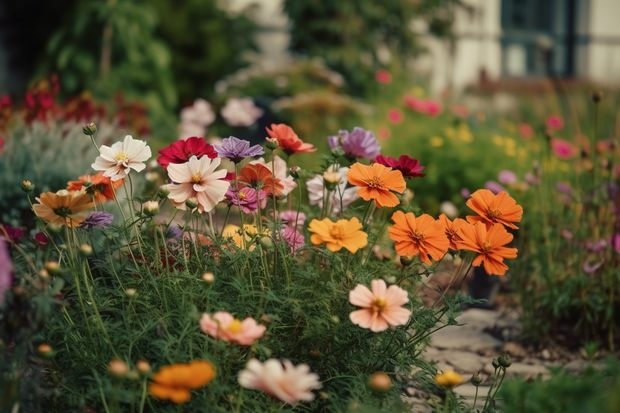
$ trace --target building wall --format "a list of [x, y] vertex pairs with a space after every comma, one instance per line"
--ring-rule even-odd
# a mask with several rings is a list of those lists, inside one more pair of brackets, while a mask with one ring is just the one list
[[584, 19], [581, 23], [588, 26], [582, 28], [586, 31], [584, 51], [579, 58], [584, 59], [581, 65], [582, 76], [595, 81], [620, 83], [620, 0], [582, 0], [587, 11]]

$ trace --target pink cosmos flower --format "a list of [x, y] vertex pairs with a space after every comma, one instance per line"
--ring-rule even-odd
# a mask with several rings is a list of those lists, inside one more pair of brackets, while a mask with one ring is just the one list
[[551, 146], [554, 153], [558, 158], [565, 160], [570, 159], [577, 155], [578, 149], [574, 145], [567, 141], [562, 139], [556, 138], [551, 138]]
[[238, 380], [239, 384], [245, 388], [259, 390], [288, 404], [295, 405], [300, 401], [311, 401], [315, 397], [311, 390], [322, 388], [318, 375], [310, 372], [308, 364], [301, 364], [294, 366], [290, 361], [286, 360], [282, 362], [276, 359], [269, 359], [263, 363], [255, 359], [250, 359], [244, 369], [239, 373]]
[[250, 346], [264, 335], [266, 327], [257, 323], [253, 318], [247, 317], [242, 321], [235, 318], [228, 312], [219, 311], [213, 314], [203, 313], [200, 322], [200, 327], [202, 331], [212, 337], [244, 346]]
[[169, 164], [167, 170], [170, 179], [173, 183], [163, 186], [169, 193], [168, 198], [172, 200], [177, 208], [184, 210], [186, 209], [186, 201], [191, 198], [195, 198], [199, 204], [197, 208], [199, 213], [208, 212], [212, 210], [218, 203], [224, 199], [227, 191], [230, 186], [230, 182], [224, 180], [227, 173], [225, 169], [215, 170], [222, 163], [220, 158], [211, 159], [206, 156], [204, 156], [199, 159], [195, 156], [191, 156], [188, 162], [181, 164]]
[[504, 185], [512, 185], [517, 183], [518, 179], [516, 173], [510, 170], [501, 170], [498, 174], [498, 182]]
[[306, 220], [306, 214], [300, 211], [294, 210], [287, 210], [280, 212], [279, 217], [282, 222], [285, 226], [296, 227], [302, 227]]
[[388, 289], [384, 280], [379, 279], [371, 280], [371, 290], [364, 285], [358, 284], [349, 294], [349, 302], [354, 305], [363, 308], [350, 313], [350, 320], [355, 324], [363, 328], [367, 328], [374, 332], [380, 332], [385, 330], [391, 326], [397, 326], [406, 324], [409, 320], [412, 311], [401, 306], [408, 302], [408, 296], [406, 291], [395, 285], [391, 285]]
[[3, 306], [6, 292], [11, 288], [13, 278], [12, 277], [12, 273], [13, 267], [7, 244], [4, 237], [0, 236], [0, 309]]
[[266, 201], [268, 195], [265, 191], [250, 187], [242, 187], [237, 190], [232, 186], [226, 191], [226, 199], [231, 203], [229, 204], [238, 206], [244, 213], [251, 213], [263, 207], [263, 205]]
[[529, 139], [533, 137], [535, 133], [534, 130], [531, 125], [530, 125], [526, 123], [521, 123], [517, 125], [517, 128], [519, 133], [523, 139]]
[[545, 123], [547, 127], [547, 128], [553, 131], [558, 131], [563, 129], [564, 127], [564, 121], [562, 117], [558, 115], [552, 115], [548, 117], [547, 118]]
[[412, 110], [419, 113], [434, 117], [438, 115], [442, 112], [442, 106], [440, 102], [428, 99], [419, 99], [415, 97], [407, 94], [404, 98], [404, 104]]
[[303, 234], [293, 226], [285, 226], [280, 230], [280, 234], [282, 238], [287, 244], [290, 248], [293, 253], [297, 251], [297, 250], [305, 245], [305, 239]]
[[151, 148], [143, 141], [134, 139], [131, 135], [126, 135], [123, 141], [114, 143], [111, 147], [105, 145], [101, 145], [100, 149], [100, 154], [91, 166], [95, 170], [100, 171], [104, 171], [103, 175], [110, 178], [113, 181], [117, 181], [126, 177], [132, 169], [139, 172], [146, 168], [145, 161], [151, 157]]

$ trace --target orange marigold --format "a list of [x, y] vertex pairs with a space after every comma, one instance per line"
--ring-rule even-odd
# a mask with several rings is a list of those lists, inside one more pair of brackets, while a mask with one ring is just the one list
[[288, 154], [313, 152], [317, 149], [312, 144], [304, 143], [293, 130], [291, 127], [285, 124], [272, 124], [269, 128], [265, 128], [270, 138], [277, 140], [278, 146], [284, 150]]
[[459, 229], [460, 240], [458, 244], [459, 249], [472, 251], [478, 254], [473, 260], [472, 265], [477, 266], [483, 265], [486, 272], [491, 275], [497, 275], [501, 276], [505, 274], [508, 268], [503, 259], [509, 259], [516, 258], [518, 250], [515, 248], [504, 247], [513, 240], [513, 235], [509, 233], [503, 225], [499, 223], [495, 223], [488, 227], [484, 223], [478, 222], [475, 223], [465, 223]]
[[367, 235], [362, 229], [362, 225], [358, 219], [355, 217], [349, 220], [341, 219], [336, 222], [331, 221], [328, 217], [321, 220], [313, 219], [310, 223], [308, 228], [311, 233], [311, 242], [315, 245], [325, 244], [328, 249], [333, 252], [339, 251], [343, 247], [352, 253], [358, 252], [357, 250], [366, 246], [368, 241]]
[[358, 193], [361, 198], [367, 201], [374, 200], [377, 206], [382, 207], [394, 207], [400, 203], [399, 198], [392, 192], [403, 193], [406, 188], [406, 183], [401, 172], [377, 163], [366, 165], [359, 163], [355, 163], [351, 167], [348, 173], [348, 182], [353, 185], [358, 187]]
[[158, 372], [154, 374], [152, 381], [149, 385], [149, 394], [153, 397], [164, 400], [169, 400], [176, 404], [185, 403], [191, 399], [190, 390], [196, 389], [207, 385], [215, 378], [215, 368], [212, 363], [202, 360], [197, 360], [189, 363], [178, 363], [162, 367]]
[[417, 256], [424, 264], [431, 264], [433, 260], [437, 261], [443, 257], [448, 250], [450, 243], [442, 223], [427, 214], [423, 214], [417, 217], [411, 212], [396, 211], [391, 217], [395, 224], [388, 228], [389, 237], [395, 242], [395, 250], [399, 255], [408, 257]]
[[467, 216], [467, 220], [471, 222], [483, 222], [488, 225], [495, 223], [500, 223], [508, 228], [515, 229], [519, 228], [514, 223], [522, 221], [523, 208], [506, 192], [502, 191], [496, 194], [487, 189], [479, 189], [472, 194], [466, 205], [479, 215], [475, 216]]

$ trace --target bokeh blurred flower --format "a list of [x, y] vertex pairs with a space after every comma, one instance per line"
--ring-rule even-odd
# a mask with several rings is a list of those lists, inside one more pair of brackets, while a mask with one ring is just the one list
[[447, 253], [450, 243], [446, 235], [444, 225], [439, 221], [427, 214], [422, 214], [417, 217], [411, 212], [396, 211], [392, 216], [394, 224], [388, 228], [389, 238], [395, 242], [395, 249], [398, 255], [408, 257], [418, 257], [420, 261], [426, 264], [431, 264], [433, 260], [438, 261]]
[[291, 127], [285, 124], [272, 124], [266, 130], [270, 138], [275, 139], [281, 149], [289, 155], [296, 153], [304, 153], [313, 152], [317, 149], [312, 144], [304, 143], [293, 130]]
[[375, 158], [375, 162], [393, 169], [398, 170], [401, 172], [404, 178], [422, 177], [426, 175], [423, 172], [424, 168], [417, 159], [412, 158], [407, 155], [401, 155], [398, 159], [391, 157], [383, 155], [379, 155]]
[[451, 389], [465, 382], [465, 380], [463, 376], [459, 374], [452, 370], [447, 370], [444, 372], [438, 373], [435, 378], [435, 383], [440, 386], [446, 388]]
[[331, 149], [341, 149], [349, 158], [359, 158], [374, 159], [380, 152], [380, 146], [375, 136], [372, 132], [356, 126], [352, 131], [340, 130], [336, 136], [328, 136], [328, 143]]
[[191, 136], [206, 136], [207, 127], [213, 123], [216, 117], [209, 102], [203, 99], [196, 99], [191, 106], [183, 108], [181, 112], [181, 123], [179, 126], [179, 134], [181, 139]]
[[367, 328], [374, 332], [380, 332], [389, 328], [407, 324], [411, 315], [411, 311], [401, 306], [409, 302], [407, 292], [394, 284], [387, 288], [385, 281], [381, 279], [376, 279], [371, 281], [371, 289], [359, 283], [354, 289], [349, 292], [349, 301], [351, 304], [362, 308], [350, 313], [350, 318], [351, 322], [363, 328]]
[[336, 252], [343, 248], [347, 249], [349, 252], [354, 253], [367, 245], [368, 239], [367, 235], [362, 229], [362, 225], [356, 216], [348, 220], [346, 219], [341, 219], [335, 222], [327, 218], [321, 220], [313, 219], [310, 223], [308, 229], [311, 234], [311, 242], [315, 245], [325, 244], [330, 251]]
[[95, 228], [100, 229], [104, 229], [110, 225], [114, 221], [114, 216], [112, 213], [104, 211], [92, 211], [81, 224], [80, 226], [87, 229], [91, 229]]
[[217, 158], [218, 154], [213, 146], [206, 141], [203, 137], [194, 136], [176, 141], [160, 150], [158, 155], [157, 162], [162, 168], [166, 169], [170, 163], [181, 164], [187, 162], [192, 156], [196, 156], [198, 158], [205, 156], [212, 159]]
[[117, 181], [126, 177], [132, 169], [139, 172], [146, 168], [145, 162], [151, 157], [151, 150], [145, 141], [135, 139], [130, 135], [126, 135], [123, 141], [114, 143], [111, 147], [106, 145], [100, 145], [100, 154], [91, 166], [94, 170], [101, 171], [113, 181]]
[[214, 379], [216, 373], [213, 364], [207, 361], [201, 360], [196, 360], [189, 363], [179, 363], [165, 366], [159, 369], [153, 376], [148, 388], [149, 393], [152, 397], [163, 400], [169, 400], [176, 404], [187, 403], [191, 398], [190, 391], [196, 389], [206, 386]]
[[473, 193], [466, 203], [468, 207], [478, 214], [477, 216], [466, 216], [467, 220], [473, 222], [482, 222], [486, 224], [500, 223], [508, 228], [517, 229], [516, 223], [521, 221], [523, 212], [523, 208], [505, 191], [495, 194], [488, 189], [479, 189]]
[[83, 191], [74, 191], [60, 190], [56, 192], [44, 192], [36, 199], [38, 203], [32, 206], [34, 213], [40, 218], [50, 224], [63, 225], [70, 227], [77, 227], [85, 220], [88, 214], [88, 210], [93, 207], [92, 197]]
[[244, 346], [249, 346], [262, 337], [266, 330], [266, 327], [257, 323], [253, 318], [248, 317], [243, 320], [236, 319], [232, 314], [223, 311], [219, 311], [212, 314], [207, 313], [203, 313], [199, 323], [202, 331], [212, 337]]
[[221, 161], [219, 158], [211, 159], [205, 156], [199, 159], [193, 155], [188, 162], [180, 164], [169, 163], [167, 170], [172, 183], [164, 186], [167, 191], [169, 191], [168, 197], [174, 202], [176, 207], [183, 210], [186, 209], [186, 201], [192, 198], [196, 199], [198, 204], [197, 209], [199, 213], [208, 212], [212, 210], [219, 202], [223, 200], [231, 183], [223, 179], [226, 175], [226, 170], [216, 170]]
[[11, 258], [9, 252], [8, 248], [8, 244], [3, 236], [0, 236], [0, 309], [4, 304], [6, 292], [10, 290], [12, 283], [13, 278], [12, 277], [13, 266]]
[[287, 210], [279, 212], [279, 218], [285, 226], [295, 227], [299, 227], [303, 226], [306, 220], [306, 214], [300, 211], [296, 210]]
[[579, 152], [579, 149], [571, 143], [563, 139], [557, 138], [551, 138], [551, 147], [553, 152], [559, 159], [566, 160], [574, 158]]
[[250, 146], [250, 141], [240, 139], [233, 136], [231, 136], [222, 140], [221, 144], [215, 145], [215, 149], [220, 157], [228, 159], [235, 163], [238, 163], [245, 158], [250, 157], [263, 155], [264, 151], [263, 147], [259, 145]]
[[237, 98], [233, 97], [228, 99], [226, 103], [220, 112], [223, 118], [228, 125], [235, 127], [247, 127], [252, 125], [265, 113], [262, 109], [255, 105], [254, 101], [249, 98]]
[[403, 193], [406, 187], [405, 181], [401, 172], [377, 163], [366, 165], [359, 163], [355, 163], [351, 167], [348, 173], [348, 182], [358, 188], [358, 195], [366, 201], [374, 200], [378, 207], [394, 207], [400, 203], [399, 198], [392, 192]]
[[502, 185], [495, 181], [486, 181], [484, 185], [484, 187], [492, 192], [492, 193], [497, 194], [501, 192], [505, 191], [505, 189]]
[[517, 129], [522, 138], [527, 139], [529, 139], [533, 137], [535, 133], [534, 130], [531, 125], [530, 125], [526, 123], [521, 123], [517, 125]]
[[498, 180], [500, 184], [507, 185], [513, 185], [517, 183], [518, 182], [518, 178], [515, 172], [514, 171], [503, 169], [505, 170], [501, 170], [498, 174]]
[[546, 126], [549, 130], [556, 131], [562, 130], [564, 127], [564, 120], [561, 116], [557, 115], [551, 115], [546, 118], [545, 123]]
[[387, 70], [383, 69], [380, 69], [375, 72], [375, 79], [377, 83], [382, 84], [388, 84], [392, 82], [392, 77], [391, 73]]
[[255, 359], [250, 359], [246, 365], [245, 369], [240, 372], [238, 378], [239, 383], [243, 388], [258, 390], [291, 405], [295, 405], [300, 401], [311, 401], [315, 397], [311, 390], [322, 388], [318, 375], [310, 372], [309, 366], [305, 364], [301, 364], [294, 366], [289, 360], [280, 361], [276, 359], [269, 359], [262, 363]]
[[473, 223], [465, 223], [459, 227], [460, 240], [458, 242], [459, 249], [472, 251], [478, 254], [472, 262], [473, 267], [483, 265], [485, 272], [490, 275], [504, 275], [508, 269], [507, 265], [503, 261], [506, 259], [512, 259], [517, 257], [517, 249], [504, 246], [513, 241], [513, 235], [509, 233], [501, 223], [493, 223], [487, 228], [484, 222], [477, 222]]
[[388, 110], [387, 117], [388, 121], [392, 123], [393, 124], [399, 124], [403, 122], [404, 118], [403, 112], [400, 109], [396, 108], [391, 108]]

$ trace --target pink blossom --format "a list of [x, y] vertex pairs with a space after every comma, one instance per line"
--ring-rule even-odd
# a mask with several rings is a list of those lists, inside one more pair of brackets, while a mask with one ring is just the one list
[[558, 158], [565, 160], [570, 159], [577, 155], [578, 149], [574, 145], [567, 141], [562, 139], [556, 138], [551, 138], [551, 146], [554, 153]]
[[287, 210], [280, 212], [279, 217], [283, 224], [287, 226], [296, 227], [294, 226], [300, 227], [304, 225], [306, 218], [306, 214], [300, 211], [294, 210]]
[[290, 248], [292, 252], [296, 252], [297, 250], [305, 245], [305, 240], [304, 236], [300, 231], [296, 230], [294, 226], [284, 226], [280, 231], [282, 238], [287, 244]]
[[0, 236], [0, 308], [3, 306], [6, 292], [11, 289], [12, 281], [12, 275], [13, 267], [7, 244], [4, 237]]
[[555, 131], [563, 130], [564, 126], [564, 121], [562, 117], [558, 115], [552, 115], [548, 117], [547, 118], [545, 122], [545, 123], [548, 129]]
[[244, 187], [237, 189], [231, 186], [226, 193], [226, 198], [231, 205], [237, 206], [245, 213], [250, 213], [259, 209], [265, 202], [268, 195], [265, 191], [249, 187]]
[[521, 123], [517, 125], [517, 128], [519, 133], [523, 139], [529, 139], [533, 137], [535, 132], [531, 125], [530, 125], [526, 123]]
[[380, 69], [375, 72], [375, 80], [380, 84], [388, 84], [392, 82], [392, 76], [390, 72], [384, 69]]
[[404, 116], [401, 110], [396, 108], [391, 108], [388, 112], [388, 116], [387, 116], [389, 121], [394, 124], [398, 124], [402, 122], [404, 118]]
[[354, 305], [363, 308], [350, 313], [350, 320], [355, 324], [363, 328], [367, 328], [374, 332], [382, 332], [392, 325], [392, 327], [406, 324], [409, 320], [412, 311], [401, 306], [409, 302], [407, 292], [396, 285], [392, 285], [388, 288], [383, 280], [379, 279], [371, 280], [371, 290], [359, 283], [349, 294], [349, 302]]
[[244, 346], [252, 345], [255, 341], [261, 338], [265, 334], [266, 327], [257, 323], [253, 318], [247, 317], [242, 321], [235, 318], [228, 312], [219, 311], [213, 314], [204, 313], [201, 318], [200, 323], [201, 330], [212, 337]]
[[498, 174], [498, 182], [504, 185], [512, 185], [517, 183], [518, 181], [517, 175], [513, 171], [509, 170], [501, 170]]
[[315, 396], [311, 390], [322, 388], [318, 375], [310, 372], [309, 366], [305, 364], [294, 366], [290, 361], [286, 360], [282, 362], [276, 359], [269, 359], [263, 363], [255, 359], [250, 359], [244, 369], [239, 373], [238, 380], [239, 384], [245, 388], [259, 390], [288, 404], [294, 405], [301, 401], [309, 401], [313, 400]]

